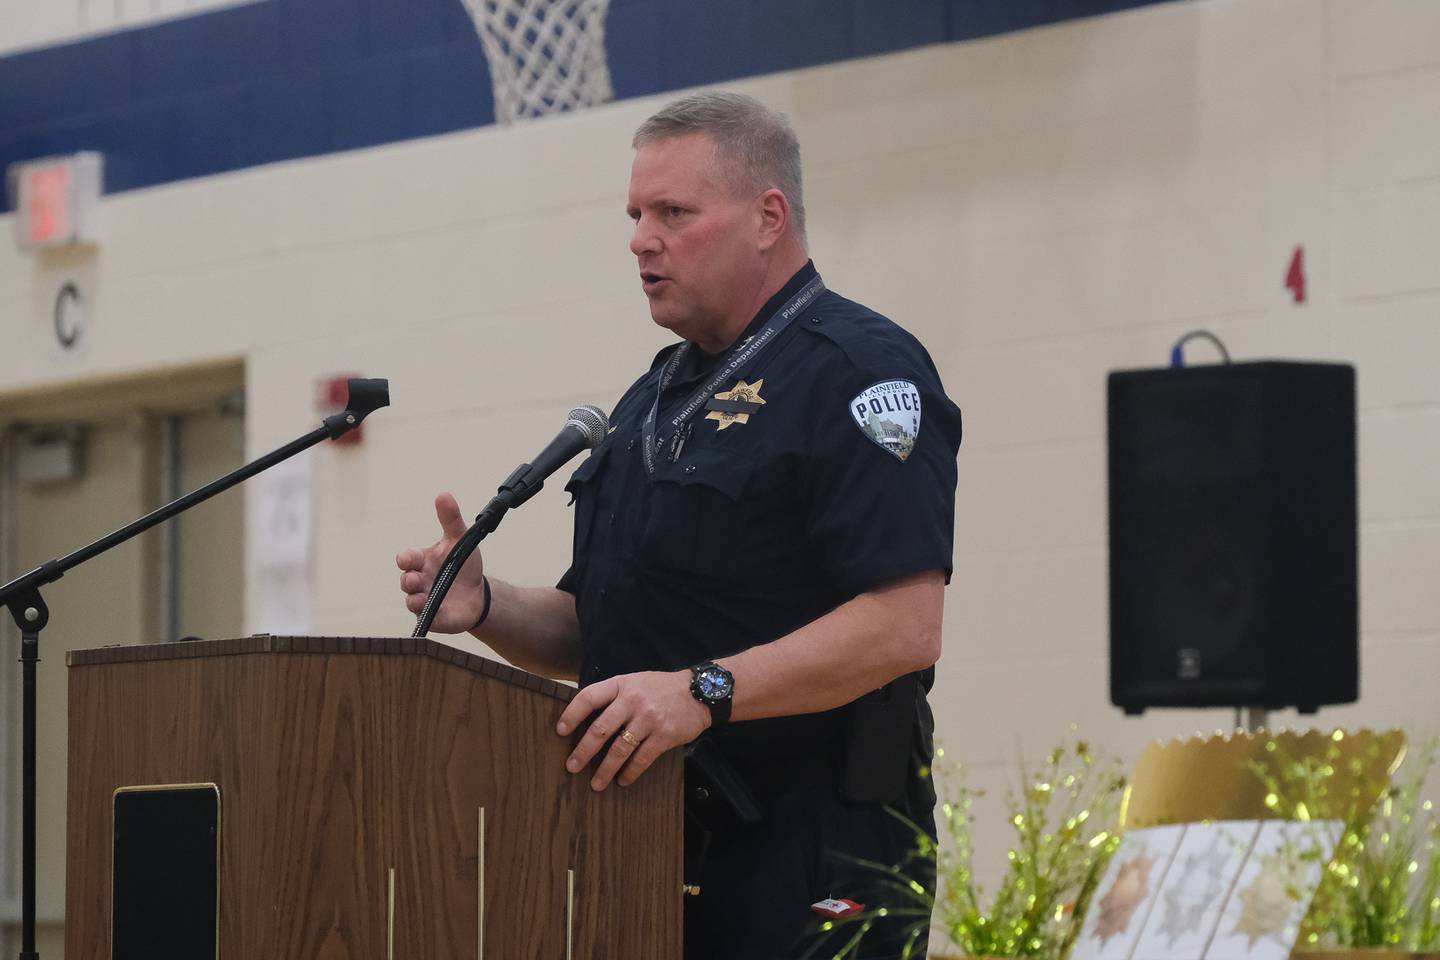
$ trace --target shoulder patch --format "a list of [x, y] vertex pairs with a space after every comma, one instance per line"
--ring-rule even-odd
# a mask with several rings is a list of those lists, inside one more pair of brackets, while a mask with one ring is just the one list
[[862, 432], [874, 442], [904, 462], [913, 451], [921, 425], [921, 400], [918, 388], [909, 380], [884, 380], [874, 384], [859, 393], [849, 404], [850, 415]]

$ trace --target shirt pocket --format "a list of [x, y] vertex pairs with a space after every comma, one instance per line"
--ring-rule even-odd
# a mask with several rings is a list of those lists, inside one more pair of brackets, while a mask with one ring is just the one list
[[750, 576], [743, 556], [756, 504], [748, 498], [753, 493], [759, 468], [750, 460], [725, 452], [700, 449], [686, 452], [681, 463], [664, 464], [650, 484], [649, 501], [638, 547], [638, 557], [644, 564], [677, 572], [698, 574], [714, 580], [737, 581]]
[[608, 458], [611, 445], [607, 442], [600, 445], [572, 474], [564, 489], [572, 498], [571, 502], [575, 508], [575, 521], [573, 547], [575, 561], [583, 559], [583, 552], [590, 546], [599, 500], [599, 483], [601, 472]]

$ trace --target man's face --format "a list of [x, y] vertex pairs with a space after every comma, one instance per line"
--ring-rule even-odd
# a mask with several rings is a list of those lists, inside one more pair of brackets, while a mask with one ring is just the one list
[[737, 198], [715, 168], [712, 139], [706, 134], [694, 134], [642, 145], [633, 161], [627, 209], [636, 227], [629, 247], [637, 258], [643, 288], [655, 323], [713, 352], [724, 348], [748, 321], [765, 269], [759, 251], [760, 218], [755, 198]]

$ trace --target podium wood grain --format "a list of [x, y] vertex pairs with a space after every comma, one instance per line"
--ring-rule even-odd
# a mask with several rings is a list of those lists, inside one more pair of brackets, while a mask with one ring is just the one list
[[562, 767], [572, 742], [552, 732], [572, 689], [426, 639], [258, 638], [75, 651], [70, 654], [70, 763], [66, 905], [66, 955], [74, 960], [110, 958], [111, 795], [118, 786], [215, 781], [221, 790], [220, 955], [224, 958], [386, 958], [389, 933], [389, 870], [395, 870], [394, 957], [432, 959], [477, 957], [478, 810], [485, 807], [485, 956], [491, 960], [557, 960], [566, 956], [567, 870], [575, 871], [574, 957], [662, 960], [681, 957], [681, 764], [672, 752], [634, 785], [593, 794], [586, 775], [569, 776]]

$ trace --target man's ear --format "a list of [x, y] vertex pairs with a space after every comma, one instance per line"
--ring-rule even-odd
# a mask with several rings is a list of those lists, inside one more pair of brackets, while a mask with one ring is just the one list
[[783, 192], [776, 188], [772, 188], [763, 192], [757, 199], [759, 249], [763, 251], [772, 248], [789, 231], [791, 211], [789, 203]]

